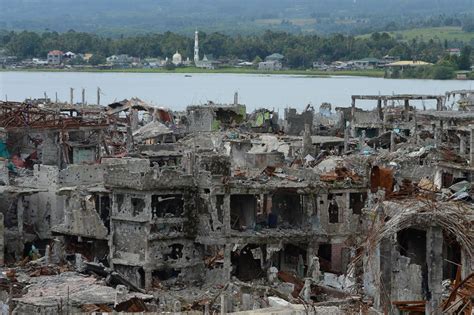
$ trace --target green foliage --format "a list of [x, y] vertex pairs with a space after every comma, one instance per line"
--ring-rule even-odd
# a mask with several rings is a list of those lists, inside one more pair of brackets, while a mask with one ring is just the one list
[[104, 64], [106, 62], [106, 58], [103, 56], [99, 54], [93, 54], [91, 58], [89, 60], [89, 64], [94, 65]]
[[436, 65], [432, 67], [431, 66], [430, 72], [431, 72], [430, 76], [432, 79], [443, 80], [449, 79], [453, 79], [455, 74], [454, 69], [453, 67]]
[[167, 63], [166, 63], [165, 67], [164, 65], [165, 70], [175, 70], [176, 68], [176, 67], [173, 63], [169, 62]]
[[67, 62], [68, 64], [73, 65], [84, 65], [86, 63], [84, 59], [78, 56], [75, 56], [77, 57], [73, 58]]
[[458, 65], [459, 70], [470, 70], [471, 64], [471, 57], [472, 49], [470, 46], [466, 46], [461, 49], [461, 53], [457, 63]]
[[[274, 53], [280, 53], [285, 56], [285, 61], [289, 67], [297, 69], [309, 69], [314, 61], [320, 61], [328, 63], [338, 60], [350, 60], [371, 57], [380, 58], [387, 54], [398, 56], [402, 59], [409, 60], [416, 59], [435, 63], [444, 53], [443, 43], [439, 41], [430, 41], [426, 42], [415, 39], [409, 42], [400, 42], [387, 33], [373, 33], [370, 37], [358, 38], [338, 34], [330, 36], [309, 35], [267, 31], [261, 35], [233, 36], [217, 33], [206, 34], [200, 31], [200, 51], [204, 54], [211, 54], [216, 58], [225, 58], [249, 60], [258, 60]], [[101, 37], [97, 35], [86, 33], [70, 31], [65, 33], [45, 32], [40, 34], [32, 32], [10, 32], [0, 37], [1, 48], [6, 48], [10, 54], [15, 55], [20, 58], [45, 57], [48, 51], [56, 49], [78, 53], [93, 53], [96, 58], [122, 54], [143, 58], [150, 57], [170, 57], [178, 50], [184, 57], [193, 55], [193, 38], [170, 32], [159, 34], [149, 34], [130, 37], [122, 37], [114, 39]]]
[[462, 30], [465, 32], [474, 32], [474, 13], [473, 15], [466, 17], [462, 24]]
[[258, 63], [263, 61], [262, 58], [261, 58], [257, 55], [253, 60], [252, 62], [255, 64], [259, 64]]

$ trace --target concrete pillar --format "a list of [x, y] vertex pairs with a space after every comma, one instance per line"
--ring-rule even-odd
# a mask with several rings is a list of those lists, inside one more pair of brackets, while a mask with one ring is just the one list
[[352, 137], [354, 137], [356, 136], [355, 131], [356, 133], [355, 126], [355, 114], [356, 110], [355, 105], [356, 101], [354, 97], [352, 97], [351, 108], [351, 122], [350, 127], [351, 125], [351, 131]]
[[227, 314], [227, 306], [228, 302], [227, 297], [225, 293], [222, 293], [220, 297], [220, 311], [221, 315], [223, 315]]
[[242, 311], [246, 311], [251, 310], [253, 306], [253, 302], [252, 295], [247, 293], [243, 293], [242, 295], [241, 310]]
[[4, 265], [4, 255], [5, 249], [4, 244], [5, 246], [4, 235], [4, 220], [3, 213], [0, 213], [0, 267]]
[[395, 139], [395, 132], [393, 131], [391, 131], [390, 138], [390, 151], [393, 152], [395, 151], [395, 144], [396, 146]]
[[435, 147], [438, 148], [440, 147], [441, 143], [441, 134], [439, 125], [436, 124], [434, 128]]
[[229, 234], [230, 236], [231, 226], [231, 216], [230, 211], [231, 213], [230, 204], [230, 197], [231, 197], [229, 193], [226, 193], [224, 196], [223, 203], [222, 208], [223, 206], [223, 218], [224, 234], [228, 236]]
[[17, 225], [20, 237], [23, 239], [23, 234], [24, 216], [24, 202], [23, 204], [24, 198], [25, 197], [21, 196], [18, 198], [17, 209]]
[[414, 121], [413, 134], [411, 136], [415, 138], [417, 145], [418, 143], [418, 131], [417, 122], [416, 111], [416, 107], [414, 110], [414, 116], [413, 123]]
[[45, 255], [45, 260], [47, 265], [49, 265], [51, 261], [51, 249], [50, 245], [48, 245], [46, 246]]
[[145, 289], [147, 290], [151, 290], [152, 288], [152, 271], [150, 269], [146, 268], [144, 268], [144, 279]]
[[[305, 124], [304, 126], [303, 145], [303, 157], [304, 157], [309, 154], [313, 154], [312, 145], [311, 132], [311, 128], [310, 124]], [[317, 154], [318, 152], [314, 153]]]
[[442, 111], [443, 109], [443, 105], [445, 98], [443, 97], [439, 97], [435, 100], [437, 100], [437, 111]]
[[380, 119], [383, 120], [382, 102], [382, 99], [379, 98], [377, 101], [377, 111]]
[[405, 119], [405, 121], [409, 121], [409, 112], [410, 110], [409, 99], [405, 99], [404, 102]]
[[130, 109], [129, 117], [130, 121], [130, 125], [133, 131], [137, 130], [139, 127], [139, 119], [138, 110], [136, 109]]
[[349, 133], [350, 129], [349, 131], [350, 126], [346, 126], [344, 130], [344, 154], [347, 154], [349, 147], [348, 148], [350, 134]]
[[464, 135], [460, 134], [458, 134], [459, 142], [460, 140], [459, 150], [459, 154], [461, 155], [465, 155], [466, 153], [466, 139]]
[[380, 253], [379, 257], [380, 261], [380, 283], [383, 283], [384, 290], [378, 290], [380, 304], [383, 310], [388, 310], [389, 307], [391, 307], [391, 290], [392, 268], [392, 249], [393, 247], [389, 238], [384, 238], [380, 243], [379, 247], [380, 249]]
[[442, 284], [443, 278], [443, 233], [441, 227], [430, 227], [427, 232], [427, 240], [426, 244], [427, 248], [427, 265], [429, 266], [428, 271], [428, 288], [431, 294], [431, 298], [426, 305], [426, 314], [442, 314], [442, 313], [439, 307], [442, 300], [442, 296], [443, 288]]
[[228, 282], [230, 280], [231, 276], [232, 265], [231, 262], [231, 254], [234, 244], [229, 243], [231, 244], [225, 244], [224, 247], [224, 254], [223, 273], [223, 278], [224, 282]]
[[362, 131], [359, 137], [359, 148], [362, 149], [364, 147], [365, 143], [366, 134], [365, 130], [362, 130]]
[[470, 164], [472, 167], [474, 164], [474, 125], [470, 125], [470, 154], [469, 158]]

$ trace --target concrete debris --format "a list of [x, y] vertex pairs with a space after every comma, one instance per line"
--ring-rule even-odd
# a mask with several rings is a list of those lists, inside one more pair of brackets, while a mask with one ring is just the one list
[[[310, 314], [397, 314], [401, 311], [435, 314], [440, 310], [453, 313], [471, 312], [474, 263], [474, 214], [472, 181], [474, 177], [474, 119], [469, 106], [446, 110], [444, 95], [353, 95], [351, 107], [334, 109], [325, 102], [317, 112], [310, 104], [301, 114], [289, 107], [282, 118], [272, 110], [260, 109], [248, 115], [236, 97], [234, 104], [191, 105], [181, 113], [149, 105], [136, 97], [103, 107], [90, 105], [81, 107], [58, 103], [0, 102], [0, 310], [4, 313], [20, 314], [107, 313], [161, 313]], [[376, 109], [364, 111], [355, 107], [356, 100], [376, 101]], [[418, 110], [415, 101], [435, 102], [438, 110]], [[446, 94], [467, 97], [471, 92]]]

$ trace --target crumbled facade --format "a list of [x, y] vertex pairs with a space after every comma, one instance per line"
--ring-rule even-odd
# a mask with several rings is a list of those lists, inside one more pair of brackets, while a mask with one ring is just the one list
[[[56, 296], [65, 296], [64, 283], [77, 277], [77, 293], [81, 284], [97, 286], [97, 295], [76, 294], [67, 307], [85, 312], [121, 310], [151, 312], [196, 310], [202, 312], [220, 309], [221, 313], [256, 309], [299, 312], [297, 303], [312, 304], [315, 309], [344, 313], [376, 312], [395, 314], [405, 311], [421, 311], [435, 315], [440, 309], [472, 308], [472, 301], [462, 297], [458, 284], [473, 273], [474, 211], [471, 202], [472, 162], [474, 158], [473, 117], [464, 105], [457, 111], [446, 106], [446, 96], [394, 95], [390, 96], [353, 96], [352, 108], [338, 108], [334, 115], [327, 103], [317, 115], [309, 105], [302, 113], [288, 108], [281, 122], [271, 111], [259, 110], [248, 116], [236, 96], [233, 104], [192, 106], [180, 117], [163, 108], [157, 109], [136, 98], [103, 106], [76, 107], [65, 104], [1, 103], [0, 185], [0, 265], [5, 267], [5, 283], [35, 283], [39, 291], [50, 283], [58, 283]], [[27, 293], [13, 292], [0, 294], [0, 302], [14, 314], [37, 309], [46, 314], [63, 302], [45, 291], [44, 297], [34, 295], [31, 289]], [[438, 110], [417, 110], [409, 101], [434, 99]], [[377, 101], [377, 107], [370, 112], [355, 108], [356, 99]], [[403, 100], [403, 106], [388, 103]], [[102, 289], [96, 279], [105, 279]]]

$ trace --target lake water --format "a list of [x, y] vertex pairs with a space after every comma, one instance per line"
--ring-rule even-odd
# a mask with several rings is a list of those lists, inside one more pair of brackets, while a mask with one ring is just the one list
[[[0, 72], [0, 99], [4, 100], [7, 94], [8, 100], [22, 101], [26, 98], [42, 98], [45, 91], [52, 100], [57, 92], [58, 100], [69, 101], [69, 87], [75, 88], [74, 101], [80, 103], [82, 87], [86, 89], [86, 102], [95, 104], [97, 86], [102, 89], [101, 104], [106, 104], [127, 98], [138, 97], [155, 105], [168, 107], [175, 110], [181, 110], [191, 104], [202, 104], [210, 100], [216, 103], [232, 103], [235, 90], [239, 93], [239, 102], [247, 105], [247, 111], [262, 107], [277, 109], [281, 112], [287, 105], [302, 110], [309, 102], [316, 107], [326, 101], [336, 106], [350, 106], [352, 94], [442, 94], [450, 90], [474, 88], [474, 81], [402, 80], [360, 77], [319, 77], [280, 75], [214, 74], [193, 74], [189, 75], [168, 73], [106, 73], [42, 72], [13, 72]], [[375, 106], [375, 102], [361, 103], [357, 105], [366, 108]], [[433, 102], [427, 101], [424, 105], [428, 107], [435, 106]], [[424, 104], [418, 103], [419, 108]]]

